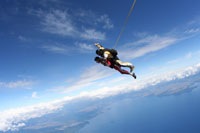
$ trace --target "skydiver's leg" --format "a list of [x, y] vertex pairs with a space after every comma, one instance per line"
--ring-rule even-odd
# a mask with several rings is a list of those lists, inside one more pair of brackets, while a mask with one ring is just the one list
[[135, 67], [130, 63], [128, 62], [123, 62], [118, 59], [117, 61], [116, 59], [116, 64], [117, 62], [120, 66], [125, 67], [129, 67], [130, 68], [130, 72], [132, 72]]
[[136, 79], [136, 77], [135, 73], [130, 74]]
[[136, 80], [136, 76], [135, 73], [130, 73], [127, 71], [123, 69], [120, 68], [122, 67], [115, 65], [114, 69], [117, 70], [122, 74], [127, 74], [133, 76]]
[[116, 65], [115, 65], [114, 69], [118, 71], [122, 74], [127, 74], [132, 75], [126, 70], [120, 68], [122, 67], [120, 67]]

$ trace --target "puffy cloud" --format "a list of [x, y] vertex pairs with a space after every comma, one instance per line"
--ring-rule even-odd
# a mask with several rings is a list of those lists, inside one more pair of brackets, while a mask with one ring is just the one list
[[73, 98], [63, 98], [65, 99], [54, 101], [52, 102], [39, 104], [31, 106], [21, 108], [13, 109], [8, 110], [4, 111], [1, 112], [0, 121], [0, 131], [9, 131], [7, 130], [15, 131], [19, 129], [21, 127], [25, 126], [25, 121], [31, 119], [31, 118], [35, 118], [40, 117], [47, 114], [52, 113], [62, 108], [64, 103], [71, 100]]

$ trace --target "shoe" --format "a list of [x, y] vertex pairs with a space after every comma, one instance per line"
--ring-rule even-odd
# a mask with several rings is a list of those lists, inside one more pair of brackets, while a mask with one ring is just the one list
[[135, 73], [130, 74], [136, 79], [136, 77]]
[[132, 72], [134, 70], [135, 66], [130, 66], [130, 72]]

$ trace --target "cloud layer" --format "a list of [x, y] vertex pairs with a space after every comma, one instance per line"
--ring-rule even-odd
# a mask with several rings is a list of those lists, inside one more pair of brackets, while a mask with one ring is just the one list
[[[190, 67], [184, 68], [178, 71], [176, 71], [160, 74], [162, 75], [155, 75], [151, 77], [145, 78], [121, 85], [110, 87], [106, 87], [90, 92], [84, 92], [76, 96], [68, 97], [66, 97], [62, 99], [51, 102], [39, 104], [31, 106], [14, 109], [2, 111], [1, 113], [0, 120], [0, 131], [9, 131], [7, 130], [15, 131], [22, 127], [26, 125], [26, 121], [33, 118], [37, 118], [57, 111], [61, 109], [62, 109], [63, 105], [68, 103], [68, 102], [72, 100], [76, 100], [84, 98], [91, 98], [93, 99], [100, 98], [100, 99], [125, 93], [127, 93], [140, 90], [146, 87], [153, 86], [160, 83], [174, 80], [178, 79], [182, 79], [189, 76], [193, 75], [200, 71], [200, 64], [196, 64], [196, 65]], [[75, 88], [80, 85], [83, 85], [89, 83], [95, 79], [88, 78], [88, 76], [83, 74], [81, 77], [84, 79], [80, 81], [75, 84]], [[96, 76], [96, 80], [103, 76], [103, 72], [101, 76], [101, 74]]]

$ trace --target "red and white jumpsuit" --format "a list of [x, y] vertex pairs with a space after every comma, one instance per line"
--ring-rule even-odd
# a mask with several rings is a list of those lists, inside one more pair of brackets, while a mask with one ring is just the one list
[[[126, 70], [120, 68], [122, 67], [118, 65], [114, 65], [114, 69], [118, 71], [122, 74], [129, 74], [130, 76], [130, 73]], [[107, 66], [108, 66], [112, 68], [111, 65], [112, 65], [110, 61], [106, 60], [106, 64], [103, 64]]]

